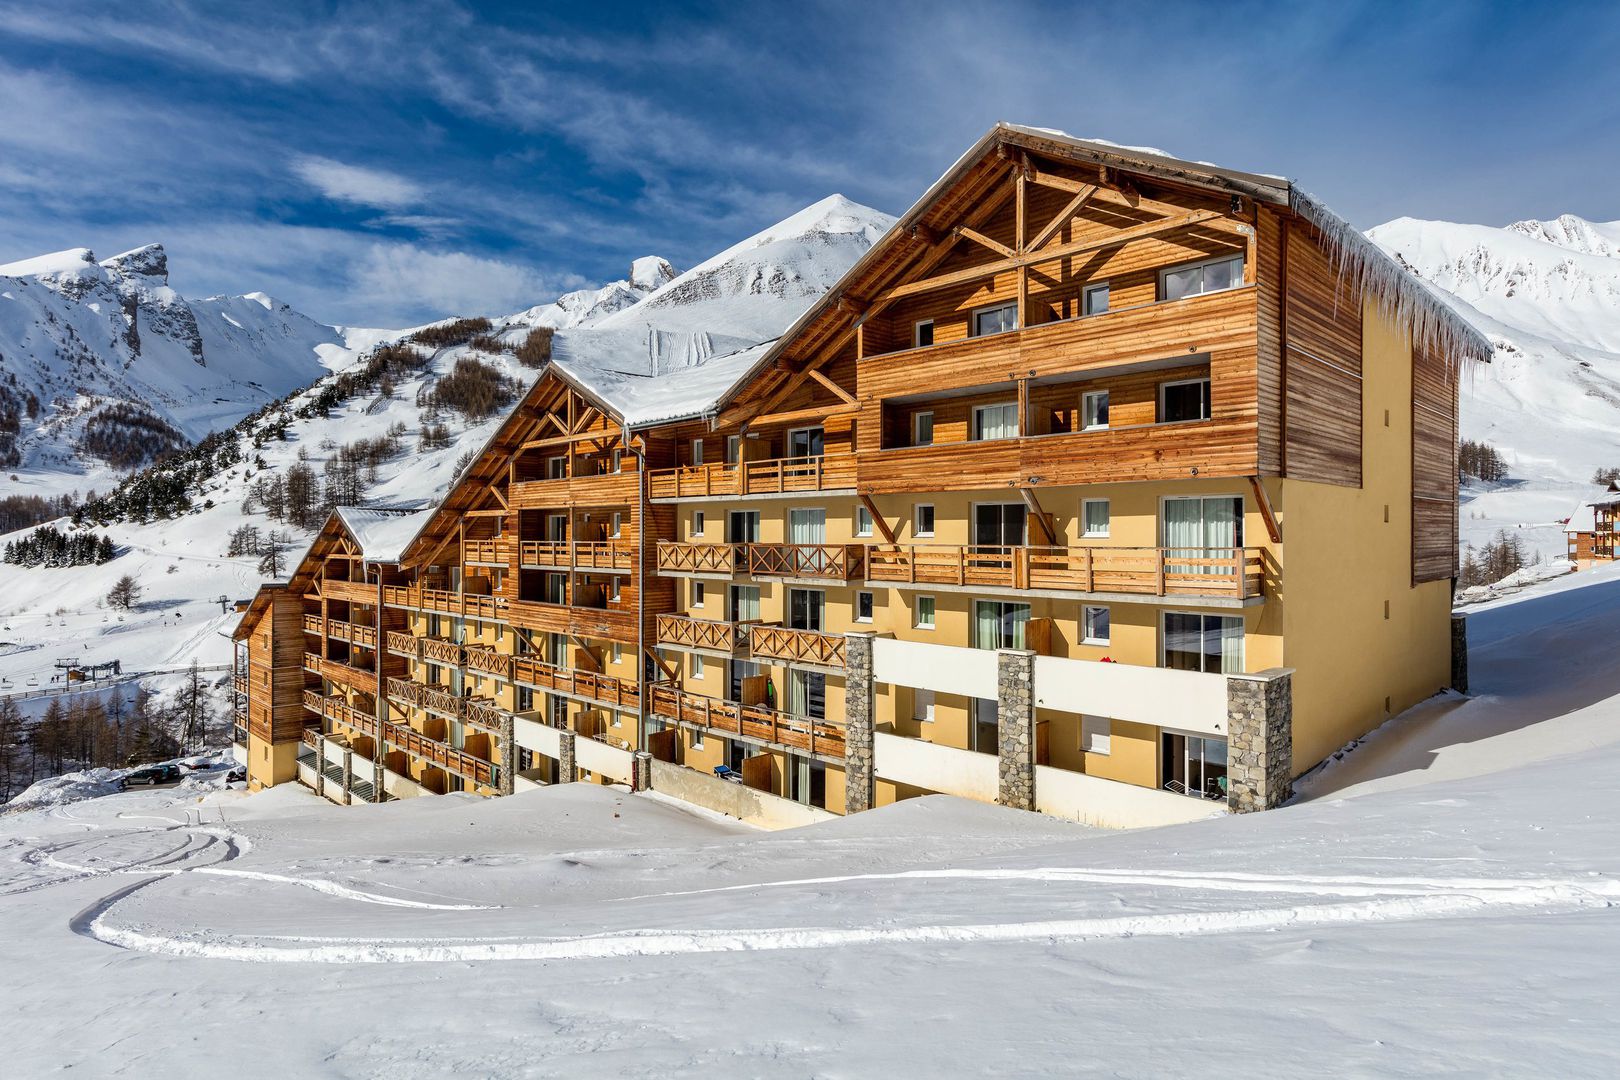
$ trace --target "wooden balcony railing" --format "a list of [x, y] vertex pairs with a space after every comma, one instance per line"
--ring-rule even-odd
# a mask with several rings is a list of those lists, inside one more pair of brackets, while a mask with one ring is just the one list
[[499, 732], [505, 712], [491, 699], [457, 695], [443, 689], [400, 678], [389, 678], [387, 686], [389, 697], [396, 701], [432, 711], [492, 731]]
[[383, 601], [386, 605], [413, 610], [435, 612], [485, 620], [504, 620], [506, 616], [507, 600], [503, 597], [421, 588], [417, 586], [384, 586]]
[[755, 624], [748, 628], [749, 653], [754, 660], [774, 660], [841, 668], [846, 665], [845, 638], [841, 635], [769, 625]]
[[721, 574], [744, 573], [758, 576], [847, 580], [862, 575], [866, 546], [859, 544], [699, 544], [660, 540], [658, 548], [658, 568], [660, 572], [716, 573]]
[[248, 693], [248, 678], [244, 675], [234, 675], [232, 678], [232, 688], [235, 693], [244, 695]]
[[464, 648], [455, 642], [442, 639], [424, 637], [420, 639], [420, 657], [424, 660], [458, 667], [462, 662]]
[[621, 709], [638, 709], [640, 704], [640, 689], [633, 681], [589, 671], [563, 669], [529, 657], [515, 658], [513, 666], [513, 681], [544, 690], [573, 695]]
[[844, 726], [828, 721], [795, 716], [760, 706], [742, 705], [686, 692], [670, 683], [658, 683], [651, 686], [651, 707], [654, 714], [666, 719], [696, 725], [720, 734], [743, 736], [841, 761], [845, 753]]
[[377, 600], [377, 587], [373, 583], [336, 580], [323, 580], [320, 586], [321, 594], [329, 599], [368, 604], [375, 604]]
[[513, 657], [486, 647], [469, 646], [464, 650], [466, 666], [471, 670], [510, 680]]
[[466, 563], [505, 565], [509, 562], [510, 552], [510, 543], [502, 538], [466, 539], [463, 544], [463, 558]]
[[656, 619], [656, 637], [659, 645], [663, 645], [710, 650], [732, 654], [746, 640], [738, 623], [695, 619], [679, 615], [659, 614]]
[[305, 632], [324, 636], [324, 619], [319, 614], [306, 614], [303, 618], [303, 625]]
[[324, 718], [343, 723], [365, 733], [375, 736], [375, 717], [354, 708], [338, 697], [323, 697], [318, 691], [306, 690], [303, 694], [303, 703], [305, 708]]
[[[357, 711], [333, 698], [323, 698], [314, 694], [320, 705], [315, 711], [373, 738], [385, 741], [389, 747], [402, 750], [409, 755], [439, 766], [476, 784], [492, 788], [497, 784], [498, 770], [494, 764], [416, 732], [407, 725], [377, 719]], [[318, 745], [315, 729], [305, 729], [302, 736], [305, 743], [313, 747]], [[310, 708], [310, 696], [315, 692], [305, 691], [305, 705]], [[402, 680], [390, 680], [391, 685]]]
[[[326, 624], [326, 637], [346, 641], [358, 646], [375, 649], [377, 641], [376, 628], [355, 623], [339, 620], [327, 619]], [[306, 624], [310, 617], [306, 616]]]
[[1165, 596], [1197, 596], [1244, 598], [1260, 595], [1263, 575], [1262, 548], [1185, 549], [1114, 547], [1000, 547], [933, 545], [889, 546], [873, 545], [866, 552], [866, 576], [869, 580], [929, 585], [940, 584], [1012, 589], [1042, 589], [1091, 593], [1111, 592]]
[[420, 655], [419, 639], [411, 634], [398, 631], [387, 631], [385, 637], [386, 645], [389, 652], [408, 657], [415, 658]]
[[339, 682], [374, 694], [377, 690], [377, 678], [375, 673], [333, 660], [323, 658], [311, 653], [305, 653], [304, 669], [330, 681]]
[[727, 464], [717, 463], [651, 471], [648, 475], [648, 496], [653, 499], [735, 496], [852, 489], [855, 485], [856, 461], [853, 454], [833, 454], [823, 456], [771, 459]]
[[631, 571], [635, 568], [636, 546], [634, 542], [622, 539], [596, 542], [550, 541], [525, 541], [520, 546], [520, 561], [524, 567], [566, 567], [570, 568]]

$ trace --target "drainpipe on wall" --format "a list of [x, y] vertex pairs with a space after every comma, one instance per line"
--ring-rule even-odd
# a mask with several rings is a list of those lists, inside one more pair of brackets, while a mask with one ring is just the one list
[[636, 449], [632, 440], [630, 447], [637, 461], [638, 481], [638, 541], [636, 561], [637, 595], [636, 656], [635, 660], [638, 691], [638, 709], [636, 753], [647, 752], [648, 687], [646, 683], [645, 616], [645, 553], [647, 497], [647, 468], [645, 453]]

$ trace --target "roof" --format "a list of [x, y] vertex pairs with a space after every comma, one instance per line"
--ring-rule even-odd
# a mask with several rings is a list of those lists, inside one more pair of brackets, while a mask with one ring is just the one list
[[1246, 172], [1179, 158], [1153, 148], [1127, 146], [1099, 139], [1083, 139], [1055, 130], [999, 121], [948, 169], [845, 274], [784, 333], [716, 403], [717, 408], [733, 401], [742, 385], [777, 362], [793, 340], [838, 304], [844, 292], [870, 271], [891, 259], [894, 247], [908, 237], [928, 211], [967, 178], [990, 154], [1011, 145], [1051, 156], [1114, 167], [1176, 183], [1243, 196], [1296, 214], [1318, 229], [1339, 269], [1373, 297], [1396, 322], [1411, 327], [1415, 340], [1441, 345], [1447, 354], [1488, 361], [1495, 350], [1487, 336], [1471, 325], [1440, 295], [1356, 229], [1286, 177]]
[[1594, 505], [1590, 503], [1581, 503], [1575, 508], [1564, 527], [1564, 532], [1568, 534], [1583, 533], [1589, 533], [1595, 531], [1596, 526]]
[[250, 602], [248, 609], [243, 613], [231, 635], [233, 641], [238, 641], [250, 636], [253, 627], [267, 610], [276, 593], [285, 591], [289, 585], [286, 581], [272, 581], [261, 585]]
[[359, 547], [365, 561], [377, 563], [397, 563], [406, 547], [432, 516], [432, 509], [396, 509], [339, 507], [336, 512], [343, 525]]
[[701, 417], [712, 413], [725, 395], [751, 373], [755, 362], [775, 343], [769, 340], [689, 367], [657, 375], [642, 375], [553, 360], [551, 366], [585, 396], [590, 397], [630, 429]]

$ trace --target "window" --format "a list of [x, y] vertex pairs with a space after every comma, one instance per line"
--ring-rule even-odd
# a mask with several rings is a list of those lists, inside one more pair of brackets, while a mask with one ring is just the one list
[[786, 439], [787, 458], [819, 457], [824, 453], [824, 433], [821, 427], [790, 430]]
[[691, 657], [691, 678], [696, 679], [705, 679], [705, 658], [702, 654], [694, 653]]
[[611, 645], [611, 662], [617, 664], [622, 662], [622, 644], [614, 641]]
[[1087, 286], [1083, 292], [1082, 313], [1089, 316], [1106, 312], [1109, 308], [1109, 285], [1106, 281], [1096, 284]]
[[613, 538], [620, 538], [622, 533], [622, 513], [616, 511], [611, 514], [610, 535]]
[[702, 536], [705, 531], [705, 513], [702, 511], [695, 511], [692, 517], [692, 535], [697, 536]]
[[873, 533], [873, 519], [870, 511], [863, 506], [857, 506], [854, 512], [854, 519], [853, 534], [857, 537], [871, 537]]
[[912, 414], [912, 446], [923, 446], [932, 445], [934, 440], [934, 413], [930, 411], [923, 411]]
[[611, 466], [612, 472], [617, 473], [622, 471], [622, 449], [614, 449], [611, 453]]
[[997, 601], [975, 601], [973, 607], [972, 647], [982, 649], [1025, 648], [1025, 628], [1030, 616], [1031, 608], [1029, 604]]
[[931, 689], [917, 688], [912, 691], [912, 719], [922, 722], [933, 722], [935, 715], [935, 692]]
[[857, 591], [856, 596], [854, 621], [858, 623], [873, 623], [874, 611], [874, 593], [867, 591]]
[[1111, 752], [1111, 719], [1104, 717], [1082, 716], [1081, 743], [1081, 751], [1108, 756]]
[[615, 575], [608, 579], [607, 594], [609, 601], [616, 603], [620, 601], [621, 597], [621, 589], [622, 585], [620, 577]]
[[1159, 421], [1164, 423], [1210, 419], [1210, 379], [1203, 378], [1164, 383], [1160, 385], [1160, 411]]
[[736, 435], [727, 436], [725, 460], [727, 464], [736, 464], [740, 456], [740, 436]]
[[915, 601], [915, 627], [921, 629], [935, 629], [935, 598], [931, 596], [916, 596]]
[[761, 591], [759, 586], [749, 586], [731, 585], [730, 590], [730, 599], [728, 621], [735, 622], [751, 622], [760, 620], [760, 597]]
[[1243, 255], [1234, 255], [1195, 264], [1163, 270], [1160, 274], [1160, 299], [1167, 301], [1229, 289], [1243, 284], [1244, 260]]
[[[1243, 501], [1240, 496], [1168, 497], [1162, 503], [1162, 546], [1174, 553], [1193, 558], [1228, 558], [1243, 545]], [[1167, 566], [1167, 571], [1179, 574], [1218, 574], [1231, 572], [1224, 567], [1191, 563]]]
[[1082, 503], [1082, 535], [1086, 537], [1108, 537], [1110, 533], [1110, 505], [1108, 499], [1084, 499]]
[[914, 534], [918, 537], [933, 537], [935, 532], [935, 507], [931, 504], [917, 504], [914, 509]]
[[567, 477], [567, 456], [553, 456], [546, 459], [546, 473], [547, 479], [562, 479]]
[[1105, 606], [1086, 606], [1083, 610], [1082, 633], [1083, 631], [1083, 644], [1104, 645], [1110, 644], [1110, 609]]
[[704, 607], [705, 601], [705, 583], [698, 581], [693, 581], [691, 584], [691, 597], [690, 606], [693, 608], [700, 608]]
[[700, 438], [696, 439], [692, 439], [690, 444], [691, 458], [691, 465], [696, 466], [703, 464], [703, 440]]
[[1109, 390], [1085, 392], [1082, 396], [1082, 425], [1085, 430], [1103, 429], [1109, 427]]
[[914, 325], [914, 334], [913, 339], [914, 347], [922, 347], [931, 346], [934, 342], [934, 321], [930, 319], [917, 321]]
[[691, 749], [701, 751], [704, 747], [703, 729], [692, 729], [689, 731], [690, 737], [690, 745]]
[[1008, 303], [977, 310], [972, 313], [972, 336], [984, 336], [1017, 329], [1017, 303]]
[[1001, 404], [975, 407], [973, 411], [973, 422], [972, 439], [977, 441], [1010, 438], [1018, 436], [1018, 411], [1016, 403]]
[[825, 594], [822, 590], [791, 588], [788, 592], [787, 619], [788, 626], [793, 629], [819, 632], [824, 629]]
[[1162, 666], [1166, 668], [1224, 674], [1241, 673], [1243, 665], [1243, 622], [1241, 618], [1176, 612], [1166, 612], [1163, 617]]

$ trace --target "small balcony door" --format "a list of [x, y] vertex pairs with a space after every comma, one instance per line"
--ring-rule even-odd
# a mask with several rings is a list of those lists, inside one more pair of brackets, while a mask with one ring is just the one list
[[976, 553], [982, 556], [1008, 556], [1006, 561], [995, 559], [996, 565], [1010, 565], [1011, 548], [1024, 546], [1027, 542], [1027, 507], [1021, 503], [990, 504], [974, 504], [972, 538]]
[[788, 626], [793, 629], [820, 632], [824, 626], [825, 594], [822, 590], [793, 588], [788, 591]]
[[756, 586], [729, 585], [727, 620], [733, 622], [757, 621], [760, 617], [760, 588]]
[[1227, 792], [1227, 744], [1224, 740], [1165, 731], [1162, 735], [1162, 787], [1180, 794], [1206, 799], [1225, 799]]
[[546, 518], [546, 540], [553, 542], [563, 542], [567, 540], [567, 532], [568, 518], [566, 514], [548, 514]]
[[[1185, 558], [1226, 558], [1243, 545], [1243, 501], [1241, 497], [1220, 496], [1216, 497], [1175, 497], [1163, 499], [1162, 537], [1168, 561], [1178, 556]], [[1180, 574], [1212, 574], [1226, 572], [1222, 567], [1200, 564], [1184, 563], [1167, 565], [1167, 571]]]
[[759, 542], [760, 524], [760, 515], [758, 511], [732, 511], [728, 514], [727, 525], [727, 544], [755, 543]]
[[788, 458], [820, 457], [824, 452], [824, 433], [822, 427], [795, 429], [788, 432], [786, 444]]
[[822, 673], [797, 670], [790, 672], [788, 713], [819, 720], [825, 718], [825, 677]]

